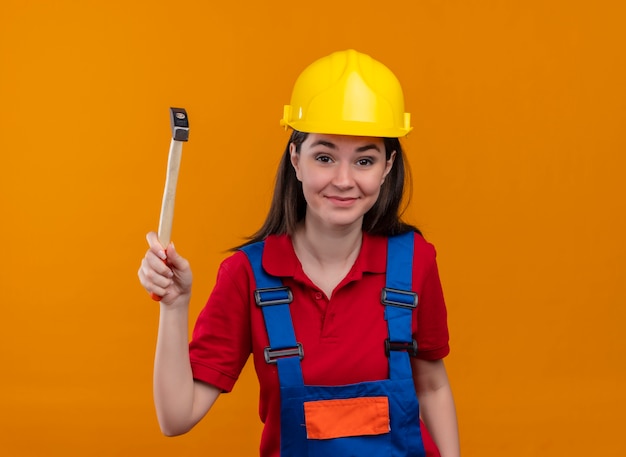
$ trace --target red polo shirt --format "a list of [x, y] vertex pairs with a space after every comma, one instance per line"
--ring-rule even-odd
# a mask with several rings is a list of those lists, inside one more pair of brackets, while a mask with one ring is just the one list
[[[285, 286], [291, 288], [294, 298], [290, 308], [297, 342], [302, 343], [305, 356], [302, 362], [304, 383], [314, 385], [340, 385], [388, 378], [388, 361], [384, 352], [384, 341], [387, 336], [387, 325], [383, 316], [384, 308], [379, 299], [385, 281], [387, 238], [364, 233], [361, 250], [351, 270], [335, 289], [331, 298], [327, 297], [304, 273], [288, 236], [271, 236], [267, 238], [263, 255], [263, 266], [268, 273], [282, 278]], [[255, 285], [251, 267], [244, 252], [237, 252], [222, 262], [214, 289], [196, 323], [190, 345], [190, 356], [194, 378], [213, 385], [227, 392], [231, 390], [251, 352], [260, 384], [259, 416], [265, 425], [261, 445], [261, 456], [278, 456], [280, 448], [280, 402], [277, 369], [264, 361], [263, 350], [269, 344], [261, 310], [256, 306], [253, 296]], [[413, 266], [413, 290], [418, 294], [419, 302], [413, 321], [413, 334], [418, 343], [418, 358], [433, 360], [445, 357], [449, 353], [446, 311], [436, 263], [434, 247], [416, 233]]]

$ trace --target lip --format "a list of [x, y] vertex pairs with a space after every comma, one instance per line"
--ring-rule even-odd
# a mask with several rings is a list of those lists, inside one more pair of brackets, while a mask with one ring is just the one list
[[350, 197], [330, 196], [325, 197], [333, 204], [336, 206], [343, 207], [348, 207], [353, 205], [358, 199], [359, 198], [354, 197]]

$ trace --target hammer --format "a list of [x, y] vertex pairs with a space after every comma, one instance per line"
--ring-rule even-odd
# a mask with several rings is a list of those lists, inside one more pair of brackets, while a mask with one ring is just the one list
[[[168, 157], [168, 164], [165, 184], [162, 201], [158, 233], [159, 242], [166, 250], [171, 240], [172, 225], [177, 182], [179, 172], [182, 153], [182, 146], [183, 142], [187, 142], [189, 137], [189, 123], [186, 111], [182, 108], [176, 108], [170, 107], [170, 117], [172, 136]], [[152, 300], [159, 301], [163, 298], [153, 293], [151, 294]]]

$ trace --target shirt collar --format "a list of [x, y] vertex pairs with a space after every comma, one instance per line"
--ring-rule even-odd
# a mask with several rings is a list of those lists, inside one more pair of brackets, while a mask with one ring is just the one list
[[[262, 261], [264, 269], [271, 275], [279, 277], [298, 277], [302, 269], [300, 262], [295, 253], [290, 235], [271, 235], [266, 238]], [[349, 274], [353, 279], [357, 279], [361, 277], [363, 273], [384, 273], [386, 270], [386, 261], [387, 237], [372, 235], [364, 232], [361, 249], [354, 265]]]

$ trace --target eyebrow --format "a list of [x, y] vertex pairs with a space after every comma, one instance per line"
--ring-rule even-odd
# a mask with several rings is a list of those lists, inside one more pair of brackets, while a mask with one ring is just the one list
[[[369, 150], [373, 149], [379, 152], [380, 152], [380, 148], [375, 144], [371, 143], [358, 147], [355, 152], [365, 152]], [[337, 147], [334, 143], [324, 140], [318, 140], [311, 145], [312, 147], [320, 145], [323, 146], [327, 147], [331, 149], [337, 149]]]

